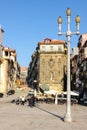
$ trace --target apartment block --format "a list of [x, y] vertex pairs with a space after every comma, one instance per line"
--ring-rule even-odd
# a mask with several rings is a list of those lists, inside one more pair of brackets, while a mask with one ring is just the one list
[[2, 46], [2, 34], [4, 31], [3, 32], [1, 27], [0, 29], [0, 92], [5, 93], [9, 90], [11, 89], [15, 89], [16, 84], [16, 80], [20, 77], [20, 67], [17, 61], [17, 57], [16, 50], [14, 49], [8, 48], [10, 47]]
[[72, 68], [73, 83], [73, 87], [75, 84], [76, 88], [79, 88], [79, 91], [83, 98], [85, 96], [87, 99], [87, 34], [83, 34], [81, 35], [80, 36], [78, 40], [77, 46], [78, 50], [78, 54], [73, 56], [74, 51], [73, 51], [71, 60]]
[[29, 87], [34, 88], [36, 87], [38, 91], [43, 90], [41, 91], [51, 90], [55, 90], [59, 92], [60, 93], [66, 88], [65, 81], [67, 64], [67, 49], [66, 42], [61, 40], [54, 40], [47, 38], [40, 42], [39, 41], [34, 53], [32, 54], [31, 61], [28, 68], [27, 81]]

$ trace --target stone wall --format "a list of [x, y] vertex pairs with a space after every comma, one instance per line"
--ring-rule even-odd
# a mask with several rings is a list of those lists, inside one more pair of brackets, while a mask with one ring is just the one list
[[40, 85], [44, 83], [46, 83], [52, 91], [53, 88], [53, 90], [62, 91], [63, 87], [64, 71], [64, 67], [66, 64], [66, 58], [64, 54], [55, 53], [52, 53], [48, 54], [40, 54], [40, 76], [39, 74], [40, 81]]

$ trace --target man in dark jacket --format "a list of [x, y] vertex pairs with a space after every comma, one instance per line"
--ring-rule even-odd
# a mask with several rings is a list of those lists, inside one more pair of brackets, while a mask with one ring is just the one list
[[35, 99], [34, 94], [29, 100], [29, 105], [30, 107], [34, 107], [35, 105]]

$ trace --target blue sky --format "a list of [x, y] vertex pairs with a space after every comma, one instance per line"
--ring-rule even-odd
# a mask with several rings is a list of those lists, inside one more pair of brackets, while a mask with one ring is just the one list
[[[0, 0], [0, 24], [4, 30], [3, 42], [3, 46], [7, 46], [16, 50], [17, 54], [17, 59], [21, 67], [22, 66], [28, 67], [29, 63], [31, 60], [31, 56], [32, 54], [35, 50], [38, 42], [44, 40], [42, 39], [48, 38], [62, 40], [67, 40], [66, 36], [58, 36], [58, 29], [57, 18], [60, 16], [62, 16], [63, 22], [62, 27], [62, 31], [65, 32], [67, 31], [67, 22], [66, 9], [69, 8], [70, 8], [72, 12], [71, 17], [71, 31], [74, 32], [76, 31], [76, 26], [75, 19], [76, 15], [80, 15], [81, 19], [80, 28], [80, 34], [85, 33], [87, 32], [87, 15], [86, 17], [87, 9], [87, 0]], [[75, 46], [77, 46], [77, 44], [79, 36], [73, 35], [71, 38], [71, 48]]]

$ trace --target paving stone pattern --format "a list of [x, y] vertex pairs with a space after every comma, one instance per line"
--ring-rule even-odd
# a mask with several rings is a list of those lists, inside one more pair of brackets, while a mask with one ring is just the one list
[[24, 106], [20, 105], [16, 105], [15, 103], [10, 103], [10, 101], [16, 96], [14, 95], [9, 97], [0, 98], [0, 130], [87, 130], [87, 106], [75, 105], [71, 107], [72, 118], [72, 122], [64, 122], [63, 119], [64, 116], [66, 111], [66, 105], [60, 105], [40, 103], [36, 105], [36, 107], [31, 108], [25, 104]]

